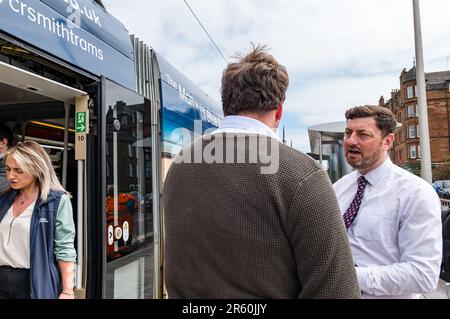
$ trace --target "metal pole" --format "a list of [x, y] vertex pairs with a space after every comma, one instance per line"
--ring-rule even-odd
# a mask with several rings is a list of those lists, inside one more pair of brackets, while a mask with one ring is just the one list
[[[114, 215], [114, 222], [113, 227], [114, 235], [113, 235], [116, 240], [114, 240], [114, 252], [117, 252], [119, 248], [118, 244], [119, 245], [118, 241], [121, 238], [116, 238], [115, 231], [119, 224], [118, 199], [119, 201], [118, 182], [118, 134], [115, 130], [113, 133], [113, 181]], [[115, 105], [113, 111], [113, 118], [117, 120], [117, 111], [118, 105]]]
[[77, 227], [78, 231], [77, 242], [77, 256], [76, 279], [76, 289], [82, 289], [83, 267], [83, 248], [84, 244], [83, 239], [83, 226], [84, 222], [83, 218], [84, 206], [84, 201], [83, 197], [84, 193], [84, 161], [80, 160], [78, 161], [77, 190]]
[[150, 60], [149, 63], [150, 67], [148, 70], [150, 80], [147, 85], [150, 93], [151, 119], [151, 128], [152, 172], [152, 185], [153, 193], [152, 197], [153, 203], [153, 219], [154, 245], [154, 271], [153, 298], [158, 299], [164, 298], [165, 294], [164, 285], [165, 268], [163, 268], [164, 258], [164, 213], [160, 203], [162, 196], [162, 174], [161, 170], [163, 166], [160, 155], [161, 153], [161, 142], [159, 137], [161, 133], [160, 110], [160, 99], [157, 78], [159, 71], [158, 65], [153, 51], [149, 51]]
[[67, 180], [67, 171], [68, 151], [68, 142], [69, 124], [69, 120], [70, 104], [66, 102], [64, 104], [65, 112], [65, 116], [64, 143], [63, 160], [62, 181], [62, 185], [65, 189], [66, 188]]
[[321, 168], [323, 169], [323, 143], [322, 132], [319, 132], [320, 136], [319, 134], [319, 160]]
[[421, 158], [421, 177], [428, 182], [432, 184], [432, 170], [431, 165], [430, 142], [429, 134], [426, 89], [424, 63], [421, 26], [420, 13], [419, 0], [413, 0], [414, 27], [415, 33], [416, 64], [417, 93], [419, 118], [420, 134]]

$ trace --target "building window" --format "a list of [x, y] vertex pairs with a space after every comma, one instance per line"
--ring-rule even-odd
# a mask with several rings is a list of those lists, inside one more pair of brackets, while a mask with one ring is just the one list
[[412, 126], [408, 126], [408, 134], [407, 138], [409, 139], [416, 138], [420, 137], [420, 130], [419, 125], [410, 125]]
[[416, 97], [416, 96], [415, 92], [416, 94], [415, 86], [413, 85], [406, 87], [406, 97], [407, 99], [411, 99], [415, 97]]
[[408, 126], [408, 137], [409, 139], [416, 138], [417, 136], [416, 132], [416, 128], [417, 126], [415, 125], [411, 125], [413, 126]]
[[417, 157], [416, 145], [411, 145], [410, 147], [409, 145], [410, 155], [410, 159], [416, 159]]
[[418, 116], [416, 114], [416, 105], [409, 105], [407, 108], [407, 118], [410, 118]]
[[420, 145], [417, 145], [417, 153], [419, 160], [421, 157], [421, 152]]

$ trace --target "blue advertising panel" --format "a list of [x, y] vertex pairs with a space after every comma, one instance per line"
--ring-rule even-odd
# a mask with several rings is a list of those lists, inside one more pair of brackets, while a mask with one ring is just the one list
[[105, 76], [135, 91], [135, 78], [131, 39], [123, 25], [91, 0], [0, 0], [0, 30], [11, 35], [80, 68], [99, 76]]
[[124, 55], [133, 60], [133, 49], [128, 33], [122, 23], [107, 12], [93, 0], [40, 0], [44, 3], [68, 19], [75, 23], [88, 32], [109, 45]]
[[[179, 71], [158, 54], [157, 59], [159, 63], [161, 80], [162, 118], [162, 147], [165, 154], [175, 155], [180, 151], [184, 144], [190, 143], [195, 136], [203, 134], [206, 130], [217, 128], [223, 118], [223, 112], [218, 104]], [[186, 141], [186, 134], [189, 133], [190, 140]]]

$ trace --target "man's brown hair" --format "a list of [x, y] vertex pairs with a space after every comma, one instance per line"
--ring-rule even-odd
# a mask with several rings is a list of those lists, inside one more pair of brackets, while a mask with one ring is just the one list
[[394, 133], [397, 125], [397, 123], [394, 115], [387, 107], [366, 105], [367, 106], [360, 106], [354, 107], [346, 111], [345, 118], [346, 116], [347, 121], [352, 119], [361, 118], [374, 117], [377, 126], [382, 132], [384, 138], [390, 133]]
[[236, 115], [248, 113], [257, 113], [261, 114], [278, 108], [285, 98], [285, 94], [289, 83], [288, 75], [285, 67], [279, 64], [273, 56], [265, 52], [266, 46], [253, 46], [253, 51], [243, 57], [238, 55], [239, 62], [230, 63], [224, 71], [222, 79], [222, 99], [224, 115]]

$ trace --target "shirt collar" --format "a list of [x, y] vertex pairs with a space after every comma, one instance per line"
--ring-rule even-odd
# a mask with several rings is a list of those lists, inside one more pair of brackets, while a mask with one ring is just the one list
[[[390, 159], [388, 155], [387, 157], [383, 164], [371, 171], [365, 175], [364, 175], [367, 181], [373, 186], [375, 186], [391, 169], [393, 165], [392, 161]], [[356, 178], [359, 178], [362, 174], [358, 171], [357, 170]]]
[[279, 136], [270, 128], [267, 125], [260, 121], [249, 117], [243, 116], [231, 115], [233, 116], [226, 116], [219, 126], [219, 128], [212, 133], [237, 133], [256, 134], [260, 134], [268, 136], [277, 140], [280, 140]]

